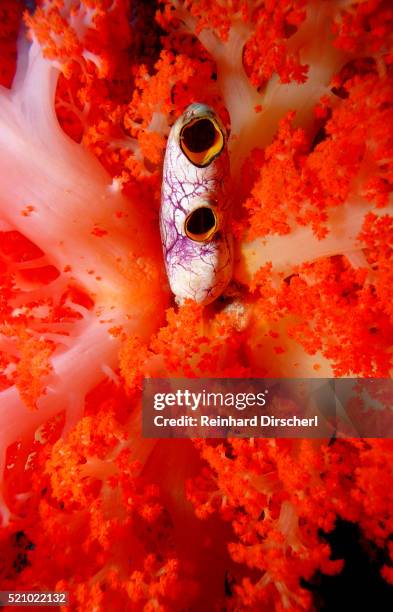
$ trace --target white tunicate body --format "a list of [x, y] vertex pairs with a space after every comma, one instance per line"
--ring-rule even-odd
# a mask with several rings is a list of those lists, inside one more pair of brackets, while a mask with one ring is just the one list
[[[229, 226], [230, 202], [228, 191], [229, 163], [226, 142], [225, 131], [216, 115], [209, 107], [199, 104], [192, 104], [173, 126], [169, 135], [164, 163], [160, 220], [160, 225], [164, 257], [169, 282], [178, 304], [188, 299], [205, 304], [213, 301], [223, 292], [231, 279], [233, 259], [232, 239]], [[180, 142], [181, 129], [193, 119], [212, 118], [223, 134], [223, 145], [221, 150], [205, 167], [200, 167], [191, 162], [183, 151]], [[215, 227], [211, 235], [205, 240], [191, 239], [186, 230], [186, 224], [191, 214], [201, 208], [208, 209], [214, 213]]]

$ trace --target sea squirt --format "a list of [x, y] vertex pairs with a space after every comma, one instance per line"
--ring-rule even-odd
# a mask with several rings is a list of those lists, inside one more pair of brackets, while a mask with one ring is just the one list
[[171, 289], [180, 305], [187, 298], [203, 304], [210, 303], [223, 293], [232, 276], [233, 248], [229, 224], [231, 203], [228, 192], [229, 164], [226, 130], [215, 112], [208, 106], [196, 103], [190, 105], [174, 124], [169, 135], [164, 162], [160, 219], [160, 226], [166, 270]]

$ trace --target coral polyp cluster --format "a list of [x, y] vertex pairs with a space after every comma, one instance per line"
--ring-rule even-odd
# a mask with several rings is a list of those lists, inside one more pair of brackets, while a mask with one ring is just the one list
[[[151, 440], [141, 435], [141, 398], [143, 377], [390, 377], [392, 368], [393, 138], [393, 10], [388, 0], [313, 0], [268, 2], [165, 0], [156, 4], [130, 0], [41, 0], [36, 3], [4, 0], [0, 8], [0, 346], [0, 590], [68, 590], [71, 610], [312, 610], [316, 604], [315, 585], [321, 577], [345, 571], [345, 559], [336, 557], [327, 540], [339, 520], [354, 524], [369, 548], [379, 551], [380, 579], [392, 584], [393, 480], [393, 440]], [[233, 216], [229, 230], [235, 237], [233, 282], [228, 296], [204, 306], [188, 299], [180, 307], [174, 303], [166, 277], [158, 225], [164, 155], [170, 130], [188, 106], [196, 102], [212, 108], [227, 132]]]

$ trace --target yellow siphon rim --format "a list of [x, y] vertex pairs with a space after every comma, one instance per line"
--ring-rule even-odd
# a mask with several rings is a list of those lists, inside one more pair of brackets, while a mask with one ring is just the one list
[[192, 119], [182, 127], [179, 138], [181, 150], [192, 164], [198, 167], [206, 167], [222, 152], [225, 142], [224, 134], [217, 121], [209, 116], [204, 115]]
[[194, 209], [186, 218], [184, 227], [187, 237], [196, 242], [205, 242], [210, 240], [216, 232], [218, 227], [218, 220], [215, 212], [210, 206], [201, 206], [201, 207]]

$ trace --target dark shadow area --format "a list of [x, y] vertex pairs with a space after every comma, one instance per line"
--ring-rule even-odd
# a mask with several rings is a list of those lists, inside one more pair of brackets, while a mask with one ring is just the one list
[[322, 533], [322, 537], [331, 545], [333, 559], [344, 559], [345, 563], [343, 570], [338, 576], [328, 576], [317, 573], [312, 580], [303, 586], [313, 592], [315, 609], [319, 612], [347, 612], [351, 610], [355, 611], [390, 612], [393, 608], [393, 586], [389, 585], [382, 577], [380, 571], [383, 565], [389, 560], [385, 551], [378, 548], [372, 543], [364, 539], [358, 525], [339, 519], [333, 532], [328, 534]]

